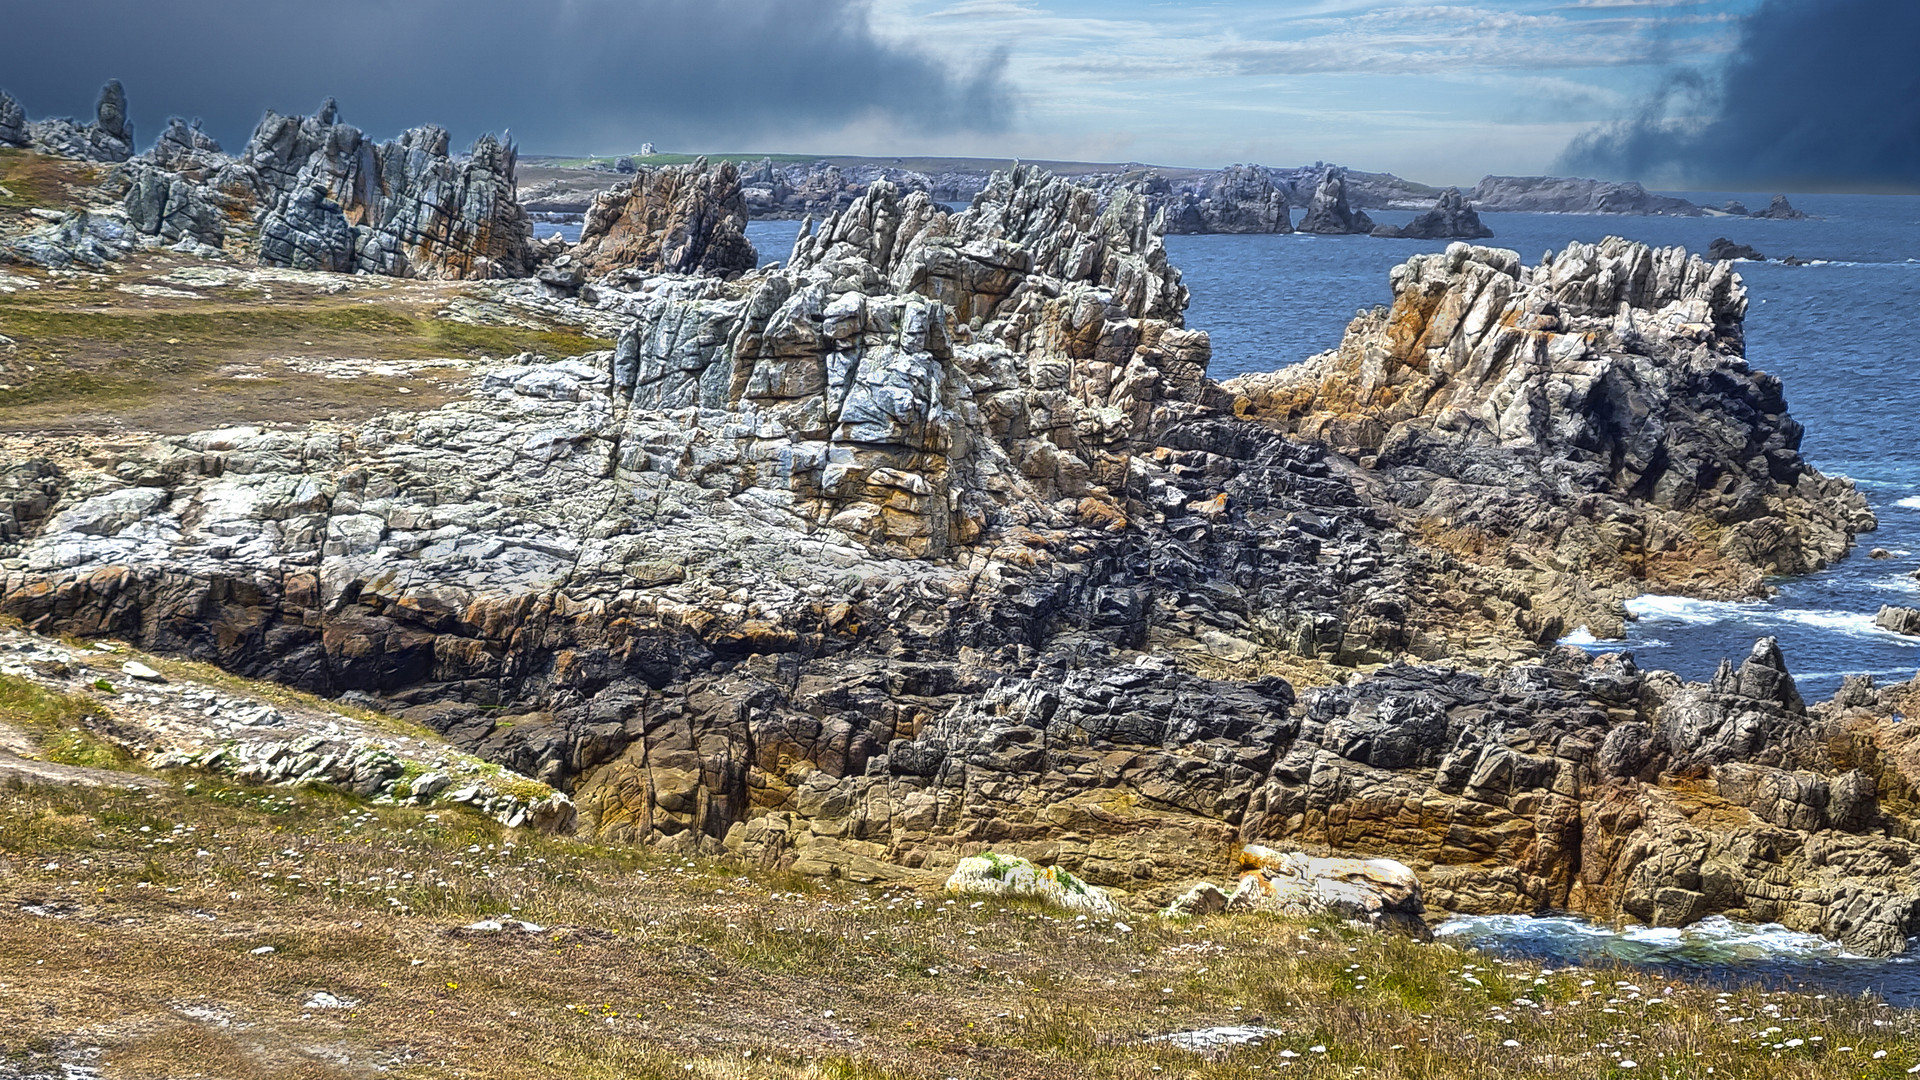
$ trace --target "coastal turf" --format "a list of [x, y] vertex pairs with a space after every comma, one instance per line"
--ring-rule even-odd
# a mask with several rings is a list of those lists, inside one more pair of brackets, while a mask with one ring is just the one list
[[[1897, 1077], [1920, 1062], [1920, 1021], [1871, 1000], [1670, 983], [1630, 969], [1553, 970], [1322, 922], [1239, 916], [1168, 925], [1151, 916], [1087, 921], [1029, 905], [803, 878], [708, 860], [511, 831], [475, 813], [373, 805], [327, 789], [254, 789], [178, 773], [145, 790], [12, 784], [0, 793], [0, 1072], [60, 1074], [56, 1062], [93, 1063], [107, 1079], [192, 1076], [1054, 1078], [1395, 1077]], [[1261, 1045], [1191, 1052], [1150, 1036], [1222, 1025], [1276, 1029]], [[462, 929], [486, 918], [528, 920], [536, 931]]]

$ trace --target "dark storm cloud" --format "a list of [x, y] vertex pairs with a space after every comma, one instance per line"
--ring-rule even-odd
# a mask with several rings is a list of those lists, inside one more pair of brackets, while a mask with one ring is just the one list
[[0, 0], [0, 81], [35, 117], [68, 114], [91, 119], [94, 96], [107, 77], [124, 81], [143, 145], [170, 114], [198, 117], [231, 149], [244, 139], [265, 109], [308, 114], [328, 95], [340, 99], [342, 118], [384, 138], [419, 123], [441, 123], [462, 139], [509, 127], [530, 151], [629, 151], [646, 139], [663, 146], [781, 145], [782, 140], [874, 121], [913, 131], [1002, 129], [1013, 106], [1001, 55], [960, 67], [875, 35], [866, 0], [234, 0]]
[[1920, 189], [1920, 5], [1916, 0], [1768, 0], [1745, 20], [1737, 52], [1717, 75], [1679, 74], [1632, 115], [1575, 139], [1556, 164], [1559, 171], [1673, 181], [1716, 187]]

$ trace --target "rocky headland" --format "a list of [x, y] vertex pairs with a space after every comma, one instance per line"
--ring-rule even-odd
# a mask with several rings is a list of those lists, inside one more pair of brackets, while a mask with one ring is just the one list
[[1478, 210], [1489, 212], [1528, 212], [1686, 216], [1702, 216], [1707, 212], [1683, 198], [1649, 193], [1639, 183], [1602, 181], [1582, 178], [1491, 176], [1482, 179], [1467, 196]]
[[[457, 161], [430, 127], [373, 147], [326, 110], [314, 118], [271, 118], [231, 162], [182, 124], [141, 167], [251, 205], [213, 256], [129, 246], [111, 271], [246, 254], [420, 279], [512, 278], [410, 285], [458, 326], [588, 327], [610, 347], [476, 360], [443, 402], [298, 425], [245, 423], [143, 438], [7, 434], [0, 485], [0, 611], [36, 633], [104, 637], [399, 715], [468, 752], [560, 792], [595, 837], [862, 881], [946, 879], [962, 859], [991, 850], [1028, 858], [1157, 909], [1229, 867], [1247, 843], [1278, 850], [1252, 889], [1285, 894], [1291, 849], [1390, 858], [1412, 868], [1431, 913], [1565, 910], [1678, 926], [1715, 914], [1779, 921], [1885, 956], [1920, 929], [1912, 800], [1920, 762], [1894, 718], [1913, 690], [1852, 681], [1833, 702], [1808, 707], [1771, 641], [1705, 685], [1552, 645], [1576, 626], [1617, 630], [1623, 600], [1645, 589], [1736, 597], [1838, 558], [1873, 520], [1851, 485], [1807, 466], [1778, 381], [1746, 365], [1744, 288], [1729, 265], [1619, 240], [1573, 246], [1532, 268], [1511, 252], [1458, 244], [1395, 269], [1393, 305], [1359, 315], [1339, 349], [1282, 372], [1215, 383], [1205, 330], [1186, 325], [1187, 289], [1154, 227], [1165, 206], [1129, 186], [1095, 188], [1024, 166], [991, 176], [963, 212], [883, 179], [802, 232], [783, 267], [760, 270], [741, 230], [752, 181], [727, 164], [641, 170], [598, 201], [576, 250], [523, 247], [511, 149], [488, 141]], [[1286, 219], [1262, 179], [1247, 172], [1196, 213], [1267, 228]], [[1322, 172], [1308, 220], [1364, 233], [1338, 171]], [[448, 193], [437, 244], [387, 243], [416, 234], [420, 191]], [[273, 267], [231, 271], [245, 289], [288, 288]]]

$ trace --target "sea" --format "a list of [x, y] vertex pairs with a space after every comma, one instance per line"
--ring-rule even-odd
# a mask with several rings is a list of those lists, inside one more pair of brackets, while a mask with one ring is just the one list
[[[1788, 194], [1807, 220], [1494, 213], [1481, 215], [1496, 236], [1478, 243], [1518, 250], [1529, 264], [1573, 241], [1596, 242], [1612, 235], [1703, 252], [1716, 236], [1749, 245], [1774, 260], [1794, 255], [1809, 265], [1746, 261], [1737, 265], [1750, 293], [1745, 352], [1750, 365], [1781, 377], [1792, 414], [1806, 428], [1801, 453], [1819, 470], [1852, 478], [1881, 522], [1847, 558], [1812, 576], [1773, 582], [1773, 597], [1740, 604], [1647, 595], [1628, 605], [1632, 620], [1623, 641], [1604, 641], [1578, 630], [1566, 642], [1597, 651], [1631, 650], [1642, 667], [1669, 669], [1688, 680], [1708, 679], [1723, 658], [1741, 659], [1759, 636], [1776, 636], [1805, 698], [1830, 696], [1846, 674], [1869, 673], [1881, 682], [1906, 681], [1920, 672], [1920, 640], [1879, 630], [1872, 619], [1882, 604], [1920, 604], [1920, 404], [1920, 197]], [[1214, 378], [1279, 369], [1336, 346], [1357, 310], [1391, 301], [1388, 271], [1413, 253], [1442, 251], [1448, 242], [1292, 235], [1167, 237], [1168, 252], [1192, 292], [1186, 323], [1212, 335]], [[1782, 928], [1711, 919], [1684, 930], [1600, 926], [1568, 917], [1455, 918], [1438, 929], [1446, 939], [1552, 963], [1622, 963], [1660, 973], [1847, 993], [1870, 991], [1897, 1005], [1920, 1006], [1920, 947], [1892, 961], [1849, 957], [1832, 942]], [[785, 258], [799, 229], [797, 221], [757, 221], [747, 227], [764, 263]], [[1738, 200], [1755, 209], [1767, 206], [1773, 192], [1673, 192], [1705, 207]], [[1414, 212], [1368, 211], [1377, 222], [1404, 224]], [[568, 230], [577, 239], [578, 227], [542, 223], [540, 234]], [[1892, 557], [1870, 559], [1876, 546]]]

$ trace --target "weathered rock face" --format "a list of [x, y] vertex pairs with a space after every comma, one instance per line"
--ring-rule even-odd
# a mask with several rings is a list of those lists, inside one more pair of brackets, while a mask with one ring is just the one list
[[1784, 194], [1776, 194], [1772, 199], [1767, 209], [1753, 213], [1754, 217], [1778, 220], [1799, 220], [1808, 217], [1805, 213], [1793, 207]]
[[1298, 917], [1331, 914], [1360, 925], [1409, 933], [1426, 940], [1432, 936], [1425, 922], [1420, 882], [1410, 868], [1393, 860], [1317, 858], [1297, 852], [1282, 853], [1256, 844], [1242, 849], [1239, 861], [1252, 869], [1242, 876], [1224, 910], [1261, 911]]
[[1292, 233], [1287, 191], [1274, 182], [1268, 171], [1256, 166], [1236, 165], [1208, 178], [1197, 192], [1181, 192], [1165, 199], [1158, 211], [1162, 214], [1161, 229], [1166, 234], [1257, 233]]
[[759, 256], [746, 237], [747, 211], [737, 168], [731, 161], [710, 167], [704, 159], [688, 166], [640, 169], [631, 183], [598, 195], [587, 214], [573, 258], [589, 276], [619, 272], [726, 275], [755, 269]]
[[20, 104], [3, 90], [0, 90], [0, 146], [20, 148], [29, 145], [26, 114]]
[[68, 119], [51, 119], [35, 122], [27, 126], [30, 144], [41, 151], [82, 160], [110, 163], [124, 162], [133, 156], [133, 133], [128, 119], [126, 94], [118, 80], [111, 80], [103, 86], [96, 107], [96, 120], [88, 125], [79, 125]]
[[[1562, 627], [1531, 578], [1471, 565], [1421, 540], [1415, 511], [1449, 476], [1359, 466], [1298, 435], [1306, 420], [1243, 386], [1239, 397], [1205, 380], [1206, 336], [1182, 325], [1186, 294], [1136, 193], [1109, 197], [1024, 168], [997, 178], [958, 215], [883, 183], [797, 241], [789, 268], [728, 279], [667, 276], [594, 284], [592, 302], [547, 298], [536, 283], [465, 287], [587, 317], [632, 319], [614, 352], [484, 370], [466, 397], [441, 408], [295, 432], [239, 429], [79, 450], [9, 436], [0, 517], [0, 610], [44, 631], [114, 635], [324, 693], [365, 692], [470, 750], [570, 793], [583, 826], [605, 837], [865, 879], [948, 869], [989, 847], [1164, 903], [1248, 842], [1393, 857], [1421, 874], [1427, 904], [1463, 911], [1579, 910], [1683, 922], [1719, 911], [1833, 927], [1876, 949], [1912, 919], [1910, 878], [1868, 871], [1907, 854], [1868, 788], [1908, 775], [1846, 740], [1883, 737], [1866, 716], [1805, 709], [1774, 650], [1700, 689], [1566, 651], [1528, 662], [1525, 645]], [[1737, 332], [1739, 308], [1706, 272], [1567, 255], [1551, 296], [1568, 334], [1658, 366], [1684, 333], [1704, 366]], [[1518, 342], [1486, 354], [1486, 332], [1533, 277], [1462, 247], [1457, 264], [1411, 262], [1395, 280], [1424, 341], [1475, 358], [1524, 356]], [[1610, 398], [1554, 395], [1550, 424], [1518, 423], [1529, 442], [1461, 434], [1464, 454], [1585, 452], [1618, 426]], [[1523, 522], [1568, 511], [1557, 482], [1489, 456], [1464, 504], [1502, 506]], [[1679, 415], [1743, 400], [1729, 359], [1703, 390], [1646, 377], [1675, 447]], [[1516, 647], [1494, 675], [1407, 662], [1460, 655], [1472, 633]], [[1303, 692], [1271, 672], [1390, 662], [1383, 670]], [[1582, 321], [1603, 313], [1642, 329], [1638, 353]], [[1332, 377], [1330, 402], [1391, 403], [1343, 389], [1359, 375]], [[1342, 428], [1317, 437], [1358, 452]]]
[[99, 270], [134, 249], [134, 238], [124, 219], [105, 213], [94, 213], [84, 209], [75, 209], [67, 213], [61, 220], [35, 229], [23, 235], [0, 241], [0, 260], [36, 265], [49, 269], [71, 269], [77, 267]]
[[1441, 196], [1432, 209], [1418, 216], [1404, 226], [1383, 225], [1375, 227], [1371, 234], [1377, 237], [1423, 239], [1477, 239], [1491, 237], [1494, 232], [1485, 225], [1457, 188], [1448, 188]]
[[1882, 605], [1875, 617], [1875, 624], [1884, 629], [1897, 633], [1910, 636], [1920, 636], [1920, 609], [1891, 605]]
[[[1513, 252], [1455, 244], [1443, 255], [1417, 256], [1393, 272], [1394, 304], [1356, 318], [1340, 348], [1285, 372], [1237, 379], [1227, 387], [1248, 396], [1251, 410], [1306, 438], [1322, 441], [1367, 465], [1386, 500], [1407, 509], [1427, 534], [1464, 551], [1498, 552], [1508, 566], [1535, 566], [1551, 591], [1598, 593], [1616, 583], [1720, 595], [1757, 595], [1765, 576], [1816, 570], [1847, 552], [1853, 533], [1874, 525], [1864, 501], [1846, 481], [1823, 478], [1798, 456], [1801, 427], [1788, 416], [1778, 379], [1749, 369], [1741, 354], [1746, 291], [1729, 265], [1612, 238], [1599, 245], [1574, 244], [1540, 267], [1525, 268]], [[1598, 601], [1572, 615], [1600, 630], [1618, 630], [1619, 614]]]
[[1344, 171], [1331, 167], [1323, 175], [1305, 215], [1297, 226], [1299, 232], [1336, 235], [1371, 233], [1375, 225], [1364, 212], [1352, 210], [1347, 197]]
[[1528, 212], [1689, 216], [1701, 216], [1706, 212], [1684, 199], [1648, 193], [1639, 183], [1601, 181], [1583, 178], [1490, 176], [1482, 179], [1468, 197], [1479, 210], [1489, 212]]
[[[451, 159], [447, 132], [431, 125], [409, 130], [394, 142], [375, 144], [355, 128], [339, 122], [331, 100], [312, 118], [282, 117], [270, 112], [257, 128], [235, 167], [252, 185], [259, 203], [262, 265], [311, 266], [411, 278], [480, 279], [527, 276], [533, 267], [531, 225], [515, 194], [516, 150], [487, 135], [477, 140], [467, 160]], [[337, 254], [340, 221], [351, 230], [351, 250], [343, 266]]]

